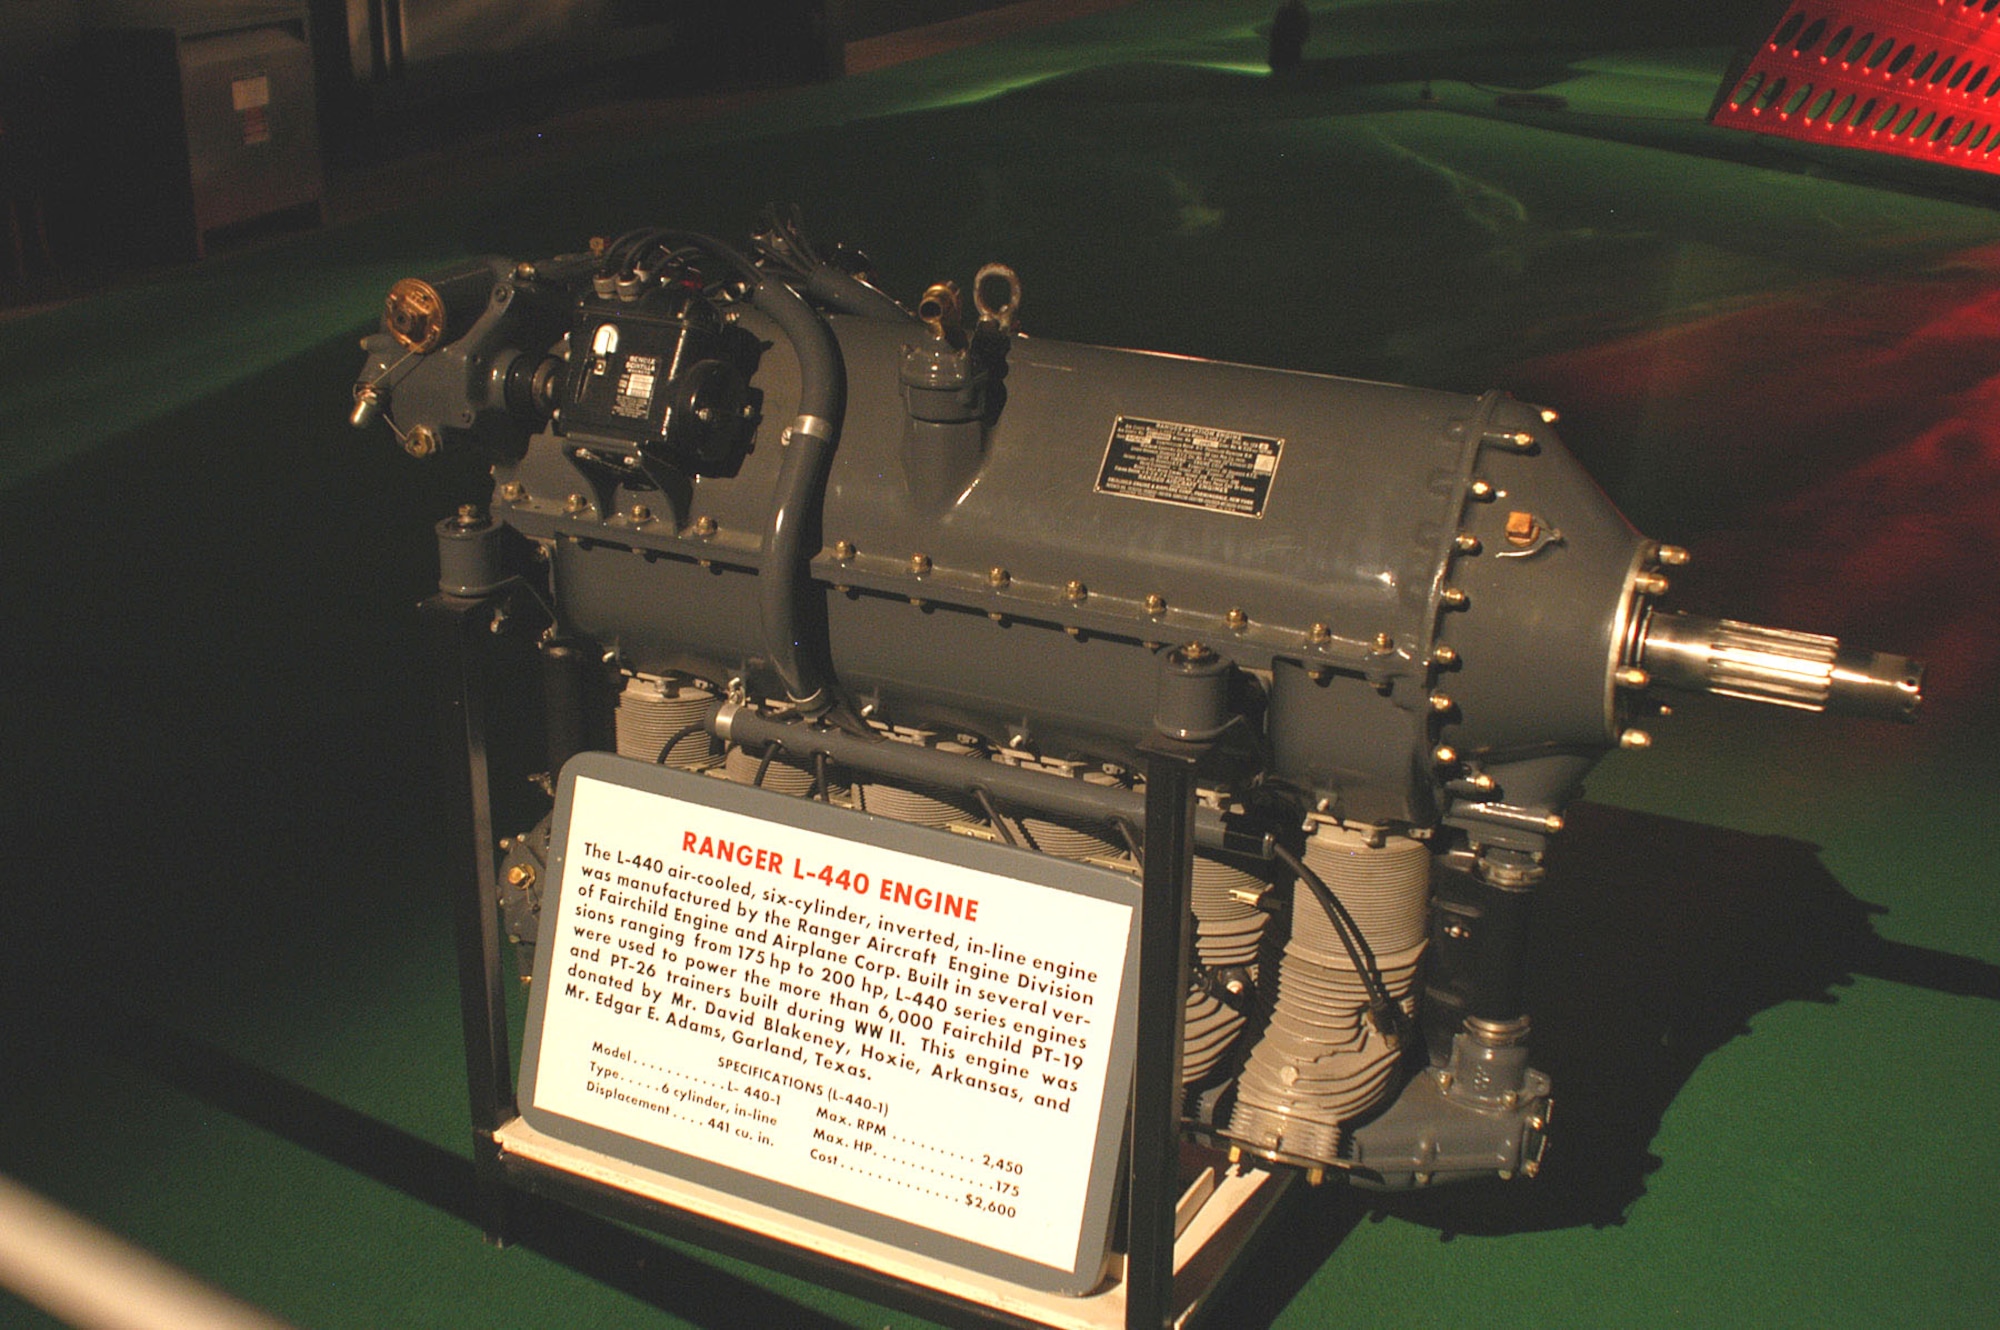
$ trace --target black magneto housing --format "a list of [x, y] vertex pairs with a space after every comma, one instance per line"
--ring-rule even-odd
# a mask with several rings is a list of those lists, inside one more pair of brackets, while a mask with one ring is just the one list
[[570, 360], [561, 395], [562, 431], [572, 441], [611, 445], [695, 474], [725, 474], [733, 469], [747, 438], [752, 402], [740, 339], [708, 300], [690, 286], [668, 281], [622, 297], [584, 296], [577, 309], [570, 332]]

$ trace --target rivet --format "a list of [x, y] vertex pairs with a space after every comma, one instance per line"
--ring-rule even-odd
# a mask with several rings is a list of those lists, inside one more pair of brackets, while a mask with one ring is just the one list
[[704, 515], [697, 518], [694, 527], [695, 533], [701, 537], [713, 537], [717, 532], [719, 526], [713, 517]]
[[1472, 775], [1466, 778], [1466, 783], [1476, 791], [1482, 794], [1490, 794], [1497, 788], [1497, 784], [1489, 774], [1481, 772]]
[[576, 514], [584, 512], [588, 506], [586, 501], [580, 493], [572, 493], [565, 498], [564, 508], [567, 513]]
[[526, 491], [523, 485], [516, 481], [509, 481], [502, 484], [500, 488], [500, 494], [503, 500], [512, 503], [517, 503], [526, 497]]
[[1374, 651], [1385, 653], [1391, 651], [1394, 645], [1394, 640], [1391, 634], [1387, 632], [1378, 632], [1373, 640]]
[[635, 504], [631, 506], [629, 516], [634, 523], [643, 523], [651, 520], [652, 516], [650, 508], [644, 504]]
[[912, 555], [909, 560], [909, 568], [912, 574], [919, 576], [924, 576], [931, 572], [933, 566], [932, 561], [928, 555], [920, 552]]
[[1638, 574], [1634, 579], [1634, 587], [1640, 593], [1653, 596], [1665, 595], [1671, 585], [1664, 575], [1652, 572]]
[[1562, 816], [1553, 814], [1546, 817], [1543, 822], [1545, 830], [1551, 834], [1559, 833], [1563, 830], [1566, 824]]
[[1482, 544], [1476, 535], [1462, 531], [1455, 537], [1454, 544], [1457, 551], [1462, 553], [1471, 554], [1479, 553]]
[[1190, 641], [1182, 646], [1179, 653], [1184, 661], [1195, 662], [1206, 661], [1214, 656], [1215, 652], [1204, 643], [1197, 641]]
[[1146, 597], [1145, 608], [1148, 614], [1154, 617], [1163, 616], [1168, 607], [1167, 602], [1163, 595], [1152, 593]]
[[1614, 678], [1617, 684], [1625, 688], [1642, 689], [1650, 686], [1650, 674], [1645, 669], [1637, 667], [1622, 667], [1616, 671]]
[[1438, 765], [1445, 766], [1455, 764], [1459, 758], [1455, 749], [1447, 745], [1440, 745], [1433, 750], [1433, 759]]
[[1547, 424], [1553, 424], [1558, 422], [1560, 418], [1559, 413], [1553, 409], [1543, 408], [1539, 413], [1542, 421]]
[[1082, 581], [1075, 579], [1071, 579], [1066, 582], [1064, 589], [1065, 597], [1072, 603], [1081, 603], [1088, 598], [1088, 589]]
[[1227, 611], [1225, 618], [1228, 627], [1235, 631], [1242, 631], [1248, 626], [1249, 620], [1247, 614], [1239, 608], [1232, 608]]
[[1443, 693], [1435, 693], [1430, 696], [1429, 705], [1432, 711], [1440, 714], [1450, 712], [1455, 706], [1453, 699]]
[[1494, 492], [1493, 486], [1485, 480], [1481, 479], [1472, 482], [1469, 488], [1470, 494], [1476, 499], [1484, 500], [1493, 496]]
[[1636, 729], [1627, 729], [1620, 736], [1619, 740], [1621, 748], [1632, 750], [1646, 749], [1651, 746], [1652, 738], [1647, 732]]
[[1462, 589], [1453, 587], [1443, 589], [1440, 594], [1440, 599], [1444, 605], [1455, 608], [1462, 607], [1468, 602], [1467, 593]]
[[843, 539], [836, 542], [834, 549], [836, 559], [844, 563], [854, 560], [856, 553], [856, 546], [850, 541]]
[[1690, 560], [1690, 554], [1685, 548], [1669, 545], [1660, 545], [1655, 553], [1656, 561], [1669, 566], [1685, 566]]
[[1007, 569], [996, 565], [990, 569], [987, 578], [990, 586], [995, 590], [1007, 587], [1011, 581], [1011, 575]]
[[1313, 644], [1323, 646], [1331, 640], [1332, 633], [1328, 624], [1316, 622], [1311, 627], [1309, 631], [1309, 638]]
[[1438, 645], [1431, 651], [1431, 660], [1435, 663], [1441, 665], [1449, 665], [1455, 663], [1458, 659], [1458, 655], [1454, 649], [1447, 645]]

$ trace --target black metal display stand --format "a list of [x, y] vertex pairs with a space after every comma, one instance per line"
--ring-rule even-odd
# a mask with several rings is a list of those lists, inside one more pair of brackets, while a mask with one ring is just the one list
[[[508, 1130], [520, 1122], [509, 1037], [506, 976], [495, 887], [494, 763], [489, 748], [495, 694], [492, 679], [507, 620], [509, 590], [481, 596], [435, 595], [422, 605], [436, 666], [445, 780], [438, 797], [450, 846], [448, 880], [455, 916], [465, 1054], [481, 1225], [492, 1242], [508, 1240], [510, 1195], [518, 1191], [626, 1221], [918, 1314], [977, 1324], [1043, 1326], [1051, 1322], [965, 1293], [952, 1293], [660, 1201], [507, 1147]], [[1136, 1072], [1128, 1137], [1122, 1324], [1129, 1330], [1158, 1330], [1191, 1324], [1209, 1308], [1204, 1291], [1176, 1293], [1177, 1212], [1188, 1205], [1180, 1190], [1182, 1029], [1189, 967], [1196, 764], [1206, 745], [1162, 736], [1148, 746], [1140, 924]], [[1211, 1246], [1237, 1246], [1204, 1262], [1211, 1288], [1221, 1283], [1256, 1223], [1285, 1191], [1289, 1179], [1267, 1174], [1258, 1180], [1255, 1213], [1229, 1222]]]

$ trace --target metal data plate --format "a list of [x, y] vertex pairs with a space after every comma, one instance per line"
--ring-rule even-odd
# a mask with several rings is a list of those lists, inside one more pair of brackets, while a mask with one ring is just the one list
[[1081, 1296], [1099, 1283], [1108, 1257], [1112, 1205], [1135, 1054], [1139, 882], [1128, 875], [597, 752], [573, 758], [561, 775], [522, 1069], [522, 1115], [536, 1131], [613, 1158], [1028, 1287]]

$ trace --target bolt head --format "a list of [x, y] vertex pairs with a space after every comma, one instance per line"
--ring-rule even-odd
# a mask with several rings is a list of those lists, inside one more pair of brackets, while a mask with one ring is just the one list
[[1448, 665], [1457, 662], [1458, 655], [1452, 647], [1445, 645], [1438, 645], [1432, 651], [1431, 658], [1434, 663], [1441, 665]]
[[502, 484], [500, 488], [500, 494], [503, 500], [512, 503], [517, 503], [526, 497], [525, 487], [517, 481], [509, 481]]
[[1243, 631], [1249, 625], [1249, 619], [1246, 613], [1239, 608], [1230, 608], [1225, 617], [1227, 625], [1232, 631]]
[[651, 520], [653, 514], [646, 504], [633, 504], [630, 509], [629, 514], [632, 521], [636, 523], [643, 523]]
[[1088, 589], [1082, 581], [1075, 579], [1071, 579], [1066, 582], [1064, 589], [1065, 598], [1072, 603], [1081, 603], [1088, 598]]
[[1148, 614], [1155, 617], [1161, 616], [1166, 612], [1168, 605], [1164, 596], [1157, 593], [1153, 593], [1146, 596], [1145, 607]]
[[835, 557], [842, 562], [848, 562], [854, 559], [857, 552], [855, 545], [850, 541], [844, 539], [836, 542], [834, 549]]
[[579, 514], [585, 511], [588, 505], [583, 496], [578, 493], [572, 493], [565, 498], [564, 509], [568, 514]]
[[1478, 537], [1468, 532], [1462, 532], [1455, 537], [1454, 544], [1457, 551], [1461, 553], [1472, 554], [1478, 553], [1482, 547]]
[[697, 518], [694, 527], [695, 533], [702, 538], [711, 537], [717, 533], [718, 524], [712, 516], [705, 515]]
[[1467, 602], [1467, 593], [1459, 588], [1445, 588], [1440, 594], [1442, 603], [1451, 607], [1463, 607]]
[[1394, 646], [1394, 640], [1392, 634], [1386, 632], [1378, 632], [1373, 640], [1373, 648], [1379, 653], [1385, 653], [1391, 651]]
[[1492, 497], [1494, 493], [1494, 487], [1487, 481], [1482, 479], [1473, 481], [1469, 488], [1471, 494], [1474, 498], [1483, 500]]
[[1007, 569], [996, 565], [989, 570], [987, 579], [990, 587], [996, 590], [1007, 588], [1011, 581], [1011, 575]]
[[912, 574], [919, 576], [924, 576], [931, 572], [933, 566], [932, 561], [928, 555], [920, 552], [911, 555], [908, 566]]
[[440, 450], [441, 444], [437, 433], [428, 426], [419, 426], [411, 430], [403, 442], [403, 447], [408, 454], [419, 459], [431, 457]]
[[1324, 645], [1331, 640], [1332, 634], [1330, 627], [1326, 624], [1321, 622], [1315, 622], [1309, 630], [1309, 638], [1314, 645]]

